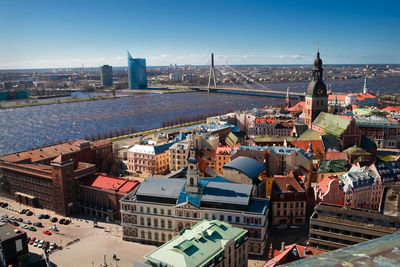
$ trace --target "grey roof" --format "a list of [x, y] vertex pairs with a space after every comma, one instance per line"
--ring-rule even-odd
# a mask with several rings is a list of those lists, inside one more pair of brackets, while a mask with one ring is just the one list
[[162, 178], [150, 177], [143, 181], [138, 189], [136, 194], [138, 195], [151, 196], [169, 198], [178, 198], [186, 182], [186, 179], [172, 179]]
[[339, 151], [340, 149], [340, 144], [336, 136], [331, 135], [327, 134], [329, 135], [325, 135], [321, 136], [321, 140], [322, 140], [325, 151], [327, 151], [329, 149], [335, 149]]
[[224, 165], [223, 168], [234, 169], [244, 173], [246, 175], [253, 180], [254, 179], [258, 177], [258, 175], [266, 169], [266, 167], [258, 161], [248, 157], [247, 157], [240, 156], [235, 159]]
[[248, 205], [249, 203], [251, 191], [253, 187], [252, 185], [231, 183], [221, 182], [208, 182], [201, 197], [201, 201], [210, 202], [241, 205]]

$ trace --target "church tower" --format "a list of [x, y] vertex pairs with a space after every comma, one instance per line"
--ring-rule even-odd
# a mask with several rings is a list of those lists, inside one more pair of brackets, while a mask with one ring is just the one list
[[199, 193], [199, 188], [200, 188], [198, 183], [199, 175], [195, 150], [193, 147], [190, 150], [189, 155], [187, 171], [186, 192], [191, 193]]
[[286, 110], [290, 108], [291, 107], [290, 100], [289, 87], [288, 85], [287, 90], [285, 102], [285, 108]]
[[316, 59], [314, 61], [312, 72], [312, 79], [307, 89], [305, 96], [306, 105], [305, 116], [305, 123], [311, 128], [313, 122], [320, 112], [327, 112], [328, 108], [328, 98], [326, 85], [323, 81], [323, 74], [322, 61], [320, 58], [320, 54], [318, 50]]

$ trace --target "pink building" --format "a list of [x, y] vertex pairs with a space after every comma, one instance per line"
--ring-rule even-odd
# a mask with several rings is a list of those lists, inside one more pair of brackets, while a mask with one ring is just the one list
[[340, 205], [343, 206], [344, 204], [345, 193], [343, 191], [340, 185], [340, 181], [337, 176], [329, 176], [331, 177], [326, 177], [322, 179], [320, 183], [316, 185], [314, 189], [315, 197], [315, 201], [318, 202], [322, 202], [336, 205]]

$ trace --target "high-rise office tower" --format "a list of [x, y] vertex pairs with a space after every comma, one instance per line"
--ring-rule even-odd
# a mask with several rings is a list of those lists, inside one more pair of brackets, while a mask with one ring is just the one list
[[107, 65], [103, 65], [101, 66], [100, 67], [100, 77], [102, 86], [112, 86], [113, 82], [113, 77], [112, 66]]
[[141, 58], [133, 58], [128, 51], [128, 73], [129, 89], [143, 89], [147, 88], [146, 60]]

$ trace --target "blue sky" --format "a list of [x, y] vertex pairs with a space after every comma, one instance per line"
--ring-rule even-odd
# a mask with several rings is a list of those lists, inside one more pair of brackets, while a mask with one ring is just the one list
[[125, 66], [127, 50], [134, 56], [147, 58], [147, 65], [192, 64], [208, 64], [210, 51], [216, 55], [216, 64], [225, 64], [226, 60], [231, 64], [311, 64], [316, 51], [318, 41], [324, 64], [347, 64], [400, 63], [400, 1], [299, 1], [278, 0], [274, 1], [241, 1], [209, 0], [183, 1], [166, 0], [104, 1], [62, 0], [56, 1], [0, 0], [1, 11], [0, 22], [0, 69], [20, 68], [71, 67], [102, 65]]

